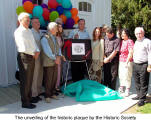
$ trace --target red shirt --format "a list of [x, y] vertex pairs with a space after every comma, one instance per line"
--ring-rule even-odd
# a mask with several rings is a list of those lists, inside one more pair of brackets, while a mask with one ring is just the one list
[[[132, 49], [133, 49], [134, 45], [134, 44], [133, 40], [129, 39], [127, 40], [122, 40], [121, 42], [119, 54], [119, 61], [122, 62], [126, 62], [127, 58], [128, 58], [129, 50]], [[132, 61], [132, 60], [131, 59], [131, 61]]]

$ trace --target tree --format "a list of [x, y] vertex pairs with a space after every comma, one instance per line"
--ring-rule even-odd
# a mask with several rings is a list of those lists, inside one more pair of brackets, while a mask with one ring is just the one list
[[134, 33], [135, 26], [136, 27], [140, 26], [144, 27], [145, 32], [145, 36], [149, 38], [151, 38], [151, 0], [112, 0], [112, 27], [115, 29], [120, 26], [122, 28], [126, 28], [130, 30], [130, 34], [133, 39], [135, 38]]

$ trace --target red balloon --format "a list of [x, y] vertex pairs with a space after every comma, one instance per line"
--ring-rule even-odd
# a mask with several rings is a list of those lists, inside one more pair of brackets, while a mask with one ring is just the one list
[[56, 0], [49, 0], [48, 3], [49, 8], [55, 8], [56, 9], [59, 4], [58, 3]]
[[44, 20], [49, 21], [49, 10], [47, 8], [43, 8], [43, 12], [42, 17], [43, 15]]

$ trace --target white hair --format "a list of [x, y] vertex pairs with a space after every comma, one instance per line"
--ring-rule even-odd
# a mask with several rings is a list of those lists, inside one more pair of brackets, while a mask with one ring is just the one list
[[47, 30], [51, 30], [58, 25], [57, 24], [56, 22], [50, 22], [48, 25]]
[[18, 19], [19, 23], [24, 17], [28, 16], [29, 17], [31, 15], [27, 14], [29, 13], [23, 12], [19, 14]]
[[141, 31], [142, 33], [146, 33], [145, 32], [143, 27], [136, 27], [135, 30], [135, 35], [137, 31]]

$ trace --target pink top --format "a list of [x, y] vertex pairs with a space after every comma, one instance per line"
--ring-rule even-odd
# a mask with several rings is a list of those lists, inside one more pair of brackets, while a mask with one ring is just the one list
[[[133, 40], [129, 39], [127, 40], [122, 40], [121, 42], [119, 54], [119, 61], [122, 62], [126, 62], [127, 58], [128, 58], [129, 50], [132, 49], [133, 49], [134, 45], [134, 44]], [[131, 61], [133, 61], [132, 59]]]

